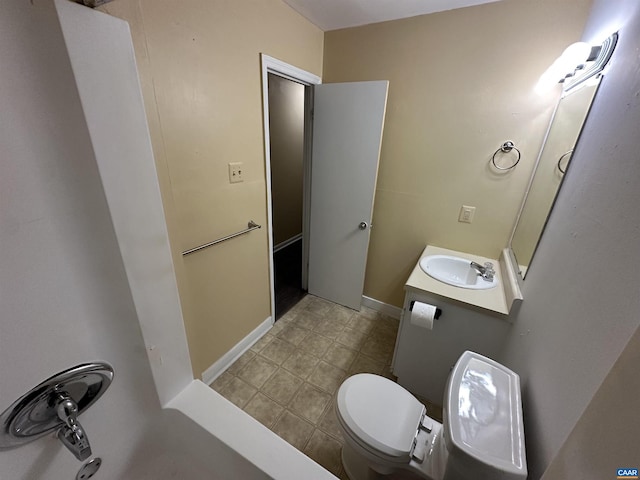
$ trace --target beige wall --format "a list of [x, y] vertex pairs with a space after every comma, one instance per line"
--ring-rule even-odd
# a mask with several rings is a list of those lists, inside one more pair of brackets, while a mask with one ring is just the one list
[[[426, 243], [495, 258], [508, 241], [519, 206], [557, 96], [557, 91], [541, 98], [532, 91], [537, 79], [567, 45], [580, 39], [591, 0], [556, 1], [505, 0], [495, 3], [367, 26], [326, 32], [323, 81], [328, 82], [386, 79], [390, 81], [388, 104], [365, 285], [365, 295], [400, 307], [403, 297], [402, 287]], [[498, 174], [489, 168], [490, 157], [505, 140], [513, 140], [522, 152], [521, 165], [506, 174]], [[457, 218], [462, 204], [478, 207], [473, 224], [458, 223]]]
[[269, 73], [269, 99], [270, 151], [273, 237], [274, 247], [302, 233], [304, 134], [305, 86]]
[[[324, 81], [390, 79], [390, 89], [365, 290], [365, 295], [399, 306], [402, 302], [402, 285], [426, 243], [494, 257], [506, 243], [555, 98], [534, 96], [532, 88], [539, 75], [568, 44], [580, 37], [590, 0], [528, 2], [513, 0], [324, 34], [279, 0], [223, 1], [116, 0], [101, 9], [130, 22], [164, 201], [194, 371], [197, 376], [270, 315], [267, 230], [260, 230], [182, 259], [181, 251], [244, 228], [249, 218], [266, 225], [266, 202], [259, 59], [260, 51], [317, 74], [322, 71], [324, 42]], [[514, 140], [524, 155], [519, 167], [501, 176], [489, 168], [489, 159], [498, 146], [505, 140]], [[244, 161], [245, 182], [228, 184], [227, 163]], [[461, 204], [477, 206], [475, 221], [470, 225], [456, 222]]]
[[[264, 162], [260, 57], [262, 52], [316, 74], [322, 71], [323, 33], [279, 0], [234, 1], [230, 0], [117, 0], [102, 7], [103, 11], [127, 20], [131, 26], [171, 241], [194, 373], [197, 377], [270, 315], [267, 228], [262, 229], [183, 258], [181, 251], [245, 228], [250, 219], [266, 226], [266, 186]], [[244, 183], [229, 184], [227, 163], [244, 162]]]

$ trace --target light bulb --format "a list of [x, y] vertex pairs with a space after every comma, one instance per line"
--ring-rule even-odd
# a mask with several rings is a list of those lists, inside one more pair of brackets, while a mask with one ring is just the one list
[[534, 89], [537, 94], [541, 95], [549, 91], [555, 84], [564, 79], [573, 75], [576, 69], [587, 61], [591, 52], [591, 46], [584, 42], [576, 42], [565, 49], [561, 56], [543, 73]]
[[541, 76], [533, 90], [539, 95], [543, 95], [552, 89], [558, 83], [560, 79], [564, 78], [565, 72], [559, 57]]
[[573, 72], [579, 65], [583, 65], [589, 57], [591, 51], [591, 47], [588, 43], [582, 42], [576, 42], [565, 49], [561, 56], [562, 62], [566, 67], [566, 72]]

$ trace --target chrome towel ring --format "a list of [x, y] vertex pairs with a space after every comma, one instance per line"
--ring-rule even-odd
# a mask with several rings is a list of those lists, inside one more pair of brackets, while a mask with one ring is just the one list
[[[557, 168], [560, 172], [562, 176], [566, 173], [566, 169], [568, 166], [571, 154], [573, 153], [573, 149], [571, 149], [565, 153], [561, 156], [560, 157], [557, 163]], [[563, 169], [561, 164], [562, 160], [566, 157], [568, 157], [567, 163]]]
[[[521, 158], [521, 154], [519, 150], [512, 141], [505, 141], [500, 147], [492, 156], [492, 163], [495, 168], [499, 170], [503, 170], [504, 171], [512, 169], [518, 164]], [[507, 167], [503, 167], [499, 166], [496, 162], [496, 155], [499, 153], [509, 153], [513, 151], [515, 150], [517, 157], [514, 163]]]

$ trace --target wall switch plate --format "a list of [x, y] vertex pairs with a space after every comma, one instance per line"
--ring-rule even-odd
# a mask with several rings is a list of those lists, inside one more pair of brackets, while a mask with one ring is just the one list
[[476, 208], [475, 206], [469, 206], [463, 205], [461, 208], [459, 215], [458, 221], [460, 222], [467, 223], [472, 223]]
[[229, 170], [229, 182], [234, 183], [243, 182], [243, 162], [234, 162], [228, 164]]

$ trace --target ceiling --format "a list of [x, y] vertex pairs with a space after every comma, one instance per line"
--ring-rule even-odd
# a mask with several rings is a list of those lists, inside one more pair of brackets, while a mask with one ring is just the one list
[[385, 21], [416, 16], [431, 13], [498, 1], [500, 0], [283, 0], [299, 13], [324, 31], [363, 25]]

